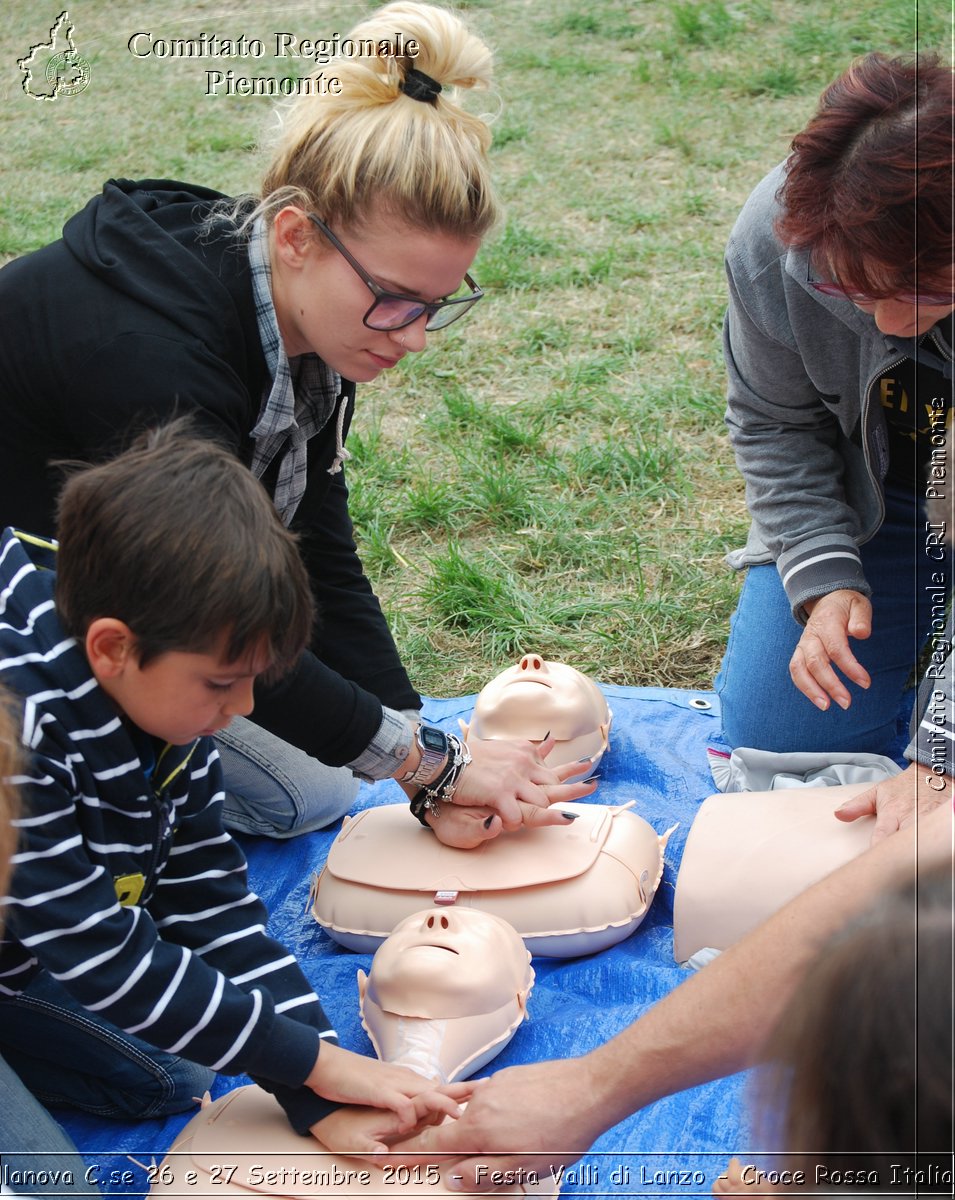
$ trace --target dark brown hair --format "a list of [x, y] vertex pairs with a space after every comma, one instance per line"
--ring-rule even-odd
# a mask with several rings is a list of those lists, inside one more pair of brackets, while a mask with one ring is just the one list
[[891, 1191], [890, 1164], [926, 1164], [914, 1151], [941, 1152], [952, 1145], [952, 995], [953, 886], [951, 862], [924, 872], [915, 884], [891, 892], [869, 913], [824, 945], [780, 1020], [766, 1048], [767, 1067], [760, 1073], [757, 1092], [764, 1135], [796, 1155], [786, 1166], [804, 1170], [810, 1186], [821, 1181], [820, 1172], [874, 1171], [884, 1191]]
[[227, 660], [240, 661], [264, 647], [269, 651], [273, 675], [292, 664], [309, 640], [314, 614], [312, 596], [295, 537], [282, 524], [264, 487], [230, 452], [209, 439], [193, 436], [188, 421], [180, 420], [143, 434], [128, 451], [105, 463], [80, 470], [67, 480], [59, 499], [56, 604], [66, 632], [81, 639], [94, 619], [106, 616], [124, 621], [135, 635], [141, 666], [167, 651], [209, 653], [225, 635]]
[[823, 92], [816, 115], [794, 140], [779, 198], [784, 211], [777, 222], [777, 232], [785, 244], [810, 251], [819, 270], [832, 272], [843, 286], [877, 298], [938, 287], [939, 279], [949, 280], [953, 261], [953, 212], [952, 193], [955, 75], [935, 54], [892, 58], [873, 52], [860, 59]]

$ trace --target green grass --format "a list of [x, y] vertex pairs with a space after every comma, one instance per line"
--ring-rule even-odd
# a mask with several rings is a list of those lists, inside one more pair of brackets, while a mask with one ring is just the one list
[[[609, 683], [707, 687], [719, 661], [739, 583], [722, 559], [746, 535], [745, 507], [724, 429], [720, 329], [725, 296], [721, 249], [741, 203], [810, 116], [821, 88], [861, 52], [950, 46], [947, 5], [911, 0], [593, 0], [583, 9], [577, 0], [472, 0], [461, 8], [497, 51], [499, 96], [478, 106], [496, 111], [493, 161], [508, 220], [483, 248], [473, 270], [489, 296], [468, 320], [432, 337], [427, 351], [359, 393], [348, 473], [359, 548], [417, 687], [436, 696], [474, 690], [526, 649], [563, 659]], [[40, 105], [21, 93], [16, 62], [57, 14], [24, 3], [6, 7], [0, 38], [0, 60], [6, 67], [0, 123], [6, 162], [0, 193], [0, 255], [16, 255], [45, 243], [109, 176], [173, 176], [234, 192], [255, 190], [263, 161], [252, 150], [272, 121], [269, 99], [204, 96], [204, 62], [133, 58], [124, 47], [139, 28], [170, 39], [206, 30], [267, 38], [274, 29], [316, 37], [347, 30], [365, 6], [253, 0], [178, 6], [87, 0], [71, 14], [78, 49], [92, 62], [91, 86], [78, 96]], [[289, 75], [302, 64], [266, 57], [226, 62], [239, 73]]]

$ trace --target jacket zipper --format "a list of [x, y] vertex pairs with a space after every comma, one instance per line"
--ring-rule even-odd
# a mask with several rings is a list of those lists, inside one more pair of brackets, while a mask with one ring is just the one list
[[878, 524], [857, 544], [862, 545], [873, 537], [885, 520], [885, 506], [883, 486], [874, 473], [871, 460], [869, 434], [874, 404], [872, 392], [876, 383], [909, 357], [903, 354], [882, 367], [871, 377], [864, 392], [861, 419], [862, 445], [865, 465], [879, 505], [879, 515]]
[[[880, 513], [879, 523], [874, 531], [865, 537], [860, 545], [871, 539], [885, 520], [885, 507], [883, 487], [876, 478], [872, 469], [869, 445], [869, 428], [873, 405], [872, 391], [876, 383], [910, 356], [903, 354], [880, 369], [872, 377], [867, 385], [864, 395], [861, 420], [862, 443], [865, 464], [879, 503]], [[939, 339], [934, 328], [927, 336], [939, 351], [942, 357], [949, 361], [955, 361], [953, 355]]]

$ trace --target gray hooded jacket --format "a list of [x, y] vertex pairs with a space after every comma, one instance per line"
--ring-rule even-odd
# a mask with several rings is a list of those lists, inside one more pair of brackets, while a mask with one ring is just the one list
[[[734, 568], [775, 562], [797, 621], [805, 622], [804, 601], [844, 587], [870, 595], [857, 547], [872, 537], [884, 520], [883, 481], [889, 463], [888, 440], [878, 392], [878, 379], [916, 351], [914, 340], [881, 334], [870, 316], [843, 300], [820, 293], [810, 286], [808, 253], [783, 247], [772, 228], [779, 209], [776, 196], [785, 176], [781, 164], [751, 194], [734, 227], [725, 253], [730, 303], [724, 326], [724, 351], [728, 374], [727, 426], [744, 482], [752, 523], [746, 546], [726, 556]], [[951, 627], [932, 625], [932, 691], [943, 690], [946, 701], [934, 709], [944, 715], [942, 740], [929, 746], [924, 719], [917, 743], [908, 755], [928, 764], [943, 750], [948, 773], [955, 774], [953, 746]], [[921, 341], [950, 365], [953, 353], [936, 327]]]

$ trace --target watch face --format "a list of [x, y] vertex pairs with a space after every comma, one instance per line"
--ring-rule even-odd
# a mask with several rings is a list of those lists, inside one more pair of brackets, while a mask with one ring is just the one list
[[423, 725], [419, 730], [421, 743], [428, 749], [438, 751], [442, 753], [446, 752], [447, 748], [447, 737], [441, 730]]

